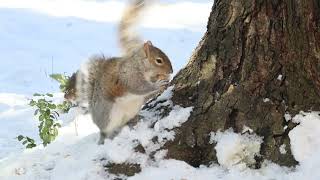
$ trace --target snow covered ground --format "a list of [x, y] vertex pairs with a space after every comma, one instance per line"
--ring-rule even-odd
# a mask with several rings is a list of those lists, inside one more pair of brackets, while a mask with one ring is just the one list
[[[281, 152], [286, 153], [286, 148], [291, 148], [295, 157], [300, 163], [299, 167], [292, 169], [279, 166], [267, 161], [260, 170], [253, 170], [246, 167], [255, 160], [251, 158], [258, 153], [260, 148], [261, 138], [254, 135], [238, 135], [231, 130], [211, 134], [211, 141], [217, 143], [216, 149], [220, 166], [214, 163], [209, 167], [194, 168], [183, 162], [175, 160], [164, 160], [165, 150], [159, 151], [155, 156], [155, 160], [149, 159], [147, 155], [133, 151], [139, 143], [143, 146], [147, 154], [159, 149], [162, 144], [174, 137], [173, 128], [179, 126], [186, 121], [193, 107], [184, 108], [174, 105], [170, 100], [172, 93], [170, 87], [159, 99], [168, 101], [158, 104], [158, 106], [168, 105], [173, 109], [169, 115], [159, 120], [157, 112], [141, 111], [142, 118], [137, 125], [132, 128], [126, 126], [114, 140], [107, 140], [104, 146], [97, 146], [98, 131], [88, 115], [80, 115], [75, 108], [67, 115], [62, 116], [63, 124], [56, 141], [45, 148], [40, 146], [31, 150], [25, 150], [15, 137], [20, 134], [34, 137], [38, 143], [37, 134], [37, 120], [33, 115], [34, 110], [27, 105], [31, 94], [35, 92], [54, 92], [55, 101], [61, 101], [63, 95], [59, 92], [57, 83], [49, 79], [48, 75], [52, 73], [72, 73], [92, 54], [103, 53], [108, 56], [115, 56], [119, 54], [116, 39], [116, 24], [126, 1], [91, 0], [0, 0], [0, 50], [1, 54], [0, 83], [0, 180], [41, 179], [89, 179], [96, 180], [114, 177], [104, 171], [103, 165], [114, 162], [119, 163], [127, 162], [140, 164], [142, 172], [128, 179], [145, 180], [155, 179], [164, 180], [238, 179], [267, 180], [306, 179], [316, 180], [320, 179], [320, 117], [319, 112], [303, 113], [293, 118], [287, 118], [299, 124], [290, 134], [291, 147], [281, 146]], [[204, 33], [208, 16], [212, 5], [212, 1], [203, 0], [185, 1], [174, 1], [166, 0], [148, 11], [147, 16], [140, 29], [141, 34], [168, 53], [173, 63], [175, 73], [184, 65]], [[154, 137], [158, 137], [158, 142], [151, 141]]]
[[[301, 164], [295, 168], [281, 167], [271, 162], [265, 162], [260, 170], [255, 170], [247, 168], [254, 160], [254, 155], [258, 154], [262, 138], [247, 134], [243, 135], [237, 134], [230, 130], [211, 134], [211, 141], [217, 143], [216, 149], [220, 165], [214, 164], [208, 167], [204, 166], [197, 168], [192, 167], [184, 162], [171, 159], [167, 160], [162, 158], [166, 155], [166, 150], [160, 150], [154, 155], [155, 159], [150, 159], [148, 155], [158, 149], [167, 141], [173, 139], [175, 134], [170, 130], [186, 121], [193, 107], [183, 108], [173, 104], [170, 100], [172, 95], [171, 87], [158, 99], [162, 101], [157, 106], [168, 106], [173, 109], [168, 116], [159, 120], [158, 112], [145, 110], [141, 112], [142, 119], [132, 128], [124, 127], [120, 134], [112, 140], [107, 139], [105, 145], [97, 146], [98, 130], [92, 123], [89, 115], [79, 115], [74, 111], [64, 118], [66, 122], [74, 116], [75, 120], [64, 124], [56, 141], [45, 148], [40, 146], [31, 150], [25, 150], [21, 153], [13, 152], [0, 160], [0, 180], [41, 179], [58, 179], [82, 179], [95, 180], [112, 179], [116, 176], [106, 173], [104, 166], [110, 163], [124, 163], [139, 164], [143, 171], [127, 179], [140, 180], [179, 180], [184, 179], [188, 180], [217, 179], [237, 180], [241, 179], [252, 180], [260, 179], [265, 180], [273, 179], [280, 180], [298, 180], [302, 179], [315, 180], [320, 179], [320, 159], [319, 155], [320, 149], [319, 133], [320, 123], [320, 112], [302, 113], [294, 117], [292, 121], [300, 124], [290, 132], [291, 146], [294, 155]], [[32, 117], [30, 110], [19, 113], [19, 110], [12, 110], [14, 117], [10, 119], [16, 121], [16, 117]], [[143, 146], [146, 153], [135, 152], [135, 148], [139, 143]], [[23, 127], [26, 123], [17, 122], [16, 126]], [[23, 128], [18, 130], [11, 127], [14, 132], [23, 132]], [[15, 103], [24, 105], [23, 100]], [[158, 138], [158, 142], [153, 142], [154, 137]], [[77, 135], [75, 126], [77, 122]], [[55, 95], [59, 100], [59, 94]], [[124, 175], [119, 177], [126, 178]], [[18, 99], [22, 97], [13, 97]]]

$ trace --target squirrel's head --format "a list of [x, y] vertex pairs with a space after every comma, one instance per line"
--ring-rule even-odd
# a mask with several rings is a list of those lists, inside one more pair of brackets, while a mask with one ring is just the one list
[[144, 47], [143, 48], [147, 58], [146, 60], [148, 65], [148, 67], [146, 70], [147, 76], [146, 78], [152, 82], [155, 82], [161, 80], [170, 80], [170, 76], [173, 72], [172, 66], [170, 60], [166, 54], [152, 44], [151, 41], [148, 41], [144, 43]]

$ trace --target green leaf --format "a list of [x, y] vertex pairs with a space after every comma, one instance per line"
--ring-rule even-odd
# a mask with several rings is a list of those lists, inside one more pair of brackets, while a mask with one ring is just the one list
[[[49, 144], [56, 139], [58, 135], [58, 131], [61, 126], [57, 121], [60, 114], [60, 112], [65, 113], [69, 111], [72, 106], [71, 102], [64, 101], [60, 104], [55, 104], [52, 99], [47, 97], [53, 97], [53, 94], [49, 93], [42, 94], [38, 93], [35, 93], [34, 96], [39, 96], [40, 98], [31, 99], [29, 103], [30, 106], [36, 107], [36, 110], [34, 112], [34, 116], [38, 116], [39, 122], [38, 128], [39, 132], [39, 136], [42, 140], [42, 144], [45, 146]], [[69, 77], [61, 74], [53, 74], [49, 76], [54, 79], [60, 83], [60, 88], [65, 89], [69, 82]], [[27, 145], [26, 148], [32, 148], [36, 146], [34, 139], [21, 135], [16, 138], [20, 141], [25, 145]]]
[[24, 145], [29, 142], [26, 140], [25, 141], [24, 140], [22, 144]]
[[65, 92], [66, 91], [66, 87], [68, 86], [61, 84], [59, 87], [62, 92]]
[[16, 138], [20, 141], [25, 137], [21, 135], [20, 135]]
[[54, 131], [53, 136], [54, 134], [54, 139], [57, 135], [58, 137], [58, 129], [55, 128]]
[[46, 102], [40, 102], [39, 101], [38, 106], [40, 109], [45, 109], [47, 105]]
[[45, 118], [43, 114], [42, 113], [39, 117], [39, 121], [43, 121]]
[[53, 120], [51, 119], [49, 119], [45, 122], [47, 122], [46, 126], [49, 127], [51, 127], [53, 124]]
[[32, 99], [29, 103], [30, 106], [35, 106], [36, 104], [37, 103], [33, 100]]
[[25, 147], [29, 149], [30, 149], [34, 147], [36, 147], [36, 145], [34, 144], [29, 144]]
[[60, 74], [52, 74], [49, 76], [60, 83], [64, 83], [66, 80], [67, 79], [64, 75]]
[[35, 116], [38, 114], [39, 110], [40, 109], [36, 109], [34, 113], [34, 117]]
[[[41, 132], [42, 136], [44, 137], [46, 135], [49, 130], [48, 126], [46, 125], [48, 124], [45, 124], [42, 129]], [[44, 138], [44, 139], [45, 139], [46, 138]]]
[[39, 129], [42, 129], [44, 122], [43, 121], [39, 124], [38, 128], [39, 126]]
[[35, 141], [33, 141], [35, 140], [28, 137], [25, 138], [29, 141], [27, 142], [29, 142], [33, 144], [34, 144]]
[[56, 119], [60, 116], [58, 112], [56, 111], [52, 111], [53, 112], [51, 112], [53, 116], [54, 114], [55, 119]]
[[51, 113], [50, 109], [47, 109], [45, 112], [46, 117], [49, 117]]
[[43, 139], [43, 143], [44, 141], [45, 146], [51, 142], [50, 140], [50, 136], [48, 134], [44, 134]]
[[60, 85], [59, 87], [62, 92], [65, 92], [67, 86], [69, 82], [70, 77], [60, 74], [52, 74], [49, 76], [61, 84]]
[[51, 109], [56, 109], [57, 106], [54, 104], [50, 104], [47, 106]]

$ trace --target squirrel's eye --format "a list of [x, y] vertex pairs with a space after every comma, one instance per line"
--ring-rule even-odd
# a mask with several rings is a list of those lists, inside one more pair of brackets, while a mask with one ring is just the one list
[[163, 62], [164, 61], [160, 58], [156, 58], [156, 63], [158, 64], [162, 64]]

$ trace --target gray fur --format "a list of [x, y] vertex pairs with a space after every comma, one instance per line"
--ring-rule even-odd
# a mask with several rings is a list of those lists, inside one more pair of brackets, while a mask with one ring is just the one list
[[103, 130], [107, 127], [109, 122], [110, 122], [109, 115], [113, 104], [112, 101], [105, 99], [105, 97], [103, 97], [101, 92], [98, 92], [102, 89], [100, 89], [98, 83], [96, 87], [93, 87], [94, 89], [92, 98], [89, 104], [90, 110], [92, 116], [93, 122], [97, 125], [100, 130], [100, 140], [99, 138], [98, 144], [104, 144], [104, 139], [108, 137], [109, 135], [104, 132]]
[[[114, 128], [112, 132], [105, 132], [104, 130], [108, 127], [110, 120], [109, 118], [110, 112], [114, 104], [114, 100], [109, 97], [105, 96], [102, 90], [106, 84], [102, 84], [101, 79], [103, 75], [109, 74], [109, 72], [104, 72], [102, 67], [107, 63], [111, 61], [116, 61], [119, 67], [121, 67], [118, 71], [120, 82], [124, 84], [127, 91], [133, 94], [146, 96], [157, 92], [160, 88], [162, 86], [168, 83], [168, 81], [158, 81], [154, 83], [147, 81], [144, 76], [145, 72], [153, 71], [152, 66], [148, 64], [147, 58], [144, 52], [142, 47], [138, 49], [134, 55], [121, 58], [114, 58], [106, 59], [103, 57], [93, 57], [87, 64], [86, 69], [82, 69], [82, 71], [79, 71], [78, 78], [77, 82], [81, 82], [77, 85], [79, 97], [78, 101], [84, 104], [88, 103], [88, 109], [92, 116], [93, 122], [97, 125], [100, 130], [100, 136], [98, 144], [103, 144], [105, 138], [113, 138], [118, 132], [122, 126], [119, 126], [119, 128]], [[129, 121], [130, 119], [126, 120]]]
[[[131, 92], [135, 94], [144, 95], [158, 90], [161, 86], [161, 84], [153, 83], [150, 82], [145, 79], [144, 74], [149, 71], [153, 71], [152, 66], [148, 64], [147, 58], [144, 52], [142, 47], [141, 47], [130, 57], [123, 58], [122, 63], [121, 61], [120, 77], [121, 81], [125, 83], [127, 87], [129, 92]], [[136, 63], [132, 63], [133, 60]]]
[[[151, 74], [153, 78], [162, 73], [172, 74], [172, 67], [170, 61], [162, 51], [158, 50], [152, 53], [155, 55], [162, 55], [164, 60], [168, 59], [166, 63], [167, 67], [163, 68], [156, 67], [147, 56], [144, 48], [144, 44], [139, 37], [134, 35], [130, 32], [133, 25], [136, 24], [137, 17], [141, 10], [144, 9], [145, 4], [145, 0], [134, 0], [133, 2], [124, 15], [119, 26], [119, 35], [121, 48], [125, 51], [125, 56], [118, 58], [93, 57], [87, 64], [87, 66], [81, 69], [77, 74], [77, 81], [76, 88], [78, 96], [77, 95], [77, 100], [82, 106], [87, 104], [88, 110], [92, 116], [93, 122], [97, 125], [100, 130], [100, 136], [98, 144], [103, 144], [105, 138], [112, 138], [118, 133], [122, 126], [130, 120], [122, 110], [123, 104], [116, 106], [115, 105], [117, 98], [125, 97], [124, 105], [129, 101], [132, 105], [128, 107], [134, 107], [129, 116], [137, 114], [135, 110], [141, 107], [139, 104], [144, 98], [159, 91], [159, 89], [168, 83], [168, 80], [158, 80], [154, 82], [150, 80]], [[113, 119], [110, 119], [110, 114], [114, 106], [118, 110], [121, 106], [119, 116]], [[133, 102], [128, 100], [128, 94], [138, 98], [138, 100]], [[114, 122], [118, 122], [118, 117], [122, 117], [118, 124], [114, 124]], [[122, 87], [125, 91], [121, 94]], [[120, 83], [119, 88], [117, 83]], [[128, 108], [127, 105], [124, 109]]]
[[125, 55], [129, 54], [133, 54], [133, 50], [134, 52], [143, 42], [139, 36], [133, 31], [133, 27], [138, 23], [139, 17], [142, 11], [146, 8], [146, 4], [145, 0], [133, 0], [130, 5], [126, 10], [123, 15], [119, 24], [119, 27], [118, 32], [120, 46], [122, 50]]

